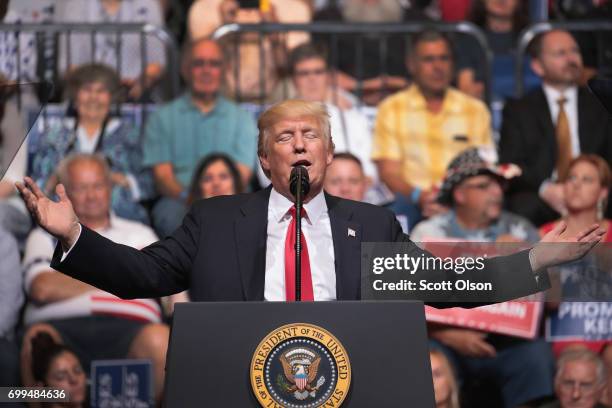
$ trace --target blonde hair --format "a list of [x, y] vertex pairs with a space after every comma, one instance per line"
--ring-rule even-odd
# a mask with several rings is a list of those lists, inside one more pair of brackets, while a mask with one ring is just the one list
[[[320, 102], [313, 102], [297, 99], [289, 99], [284, 101], [274, 104], [261, 114], [258, 120], [258, 131], [259, 129], [257, 153], [259, 157], [265, 156], [268, 151], [268, 140], [271, 128], [280, 121], [288, 119], [294, 119], [306, 117], [311, 117], [316, 119], [321, 130], [324, 141], [328, 143], [328, 147], [332, 153], [334, 146], [331, 134], [330, 116], [325, 104]], [[270, 177], [269, 171], [263, 169], [266, 176]]]
[[[596, 168], [600, 181], [601, 187], [606, 188], [610, 188], [612, 181], [611, 169], [607, 162], [602, 158], [595, 154], [581, 154], [569, 162], [568, 169], [569, 170], [579, 163], [582, 162], [588, 163], [592, 165]], [[567, 180], [567, 176], [566, 174], [565, 180]]]
[[439, 360], [445, 377], [447, 378], [450, 389], [450, 395], [449, 408], [460, 408], [459, 397], [459, 390], [457, 382], [452, 368], [448, 360], [444, 354], [440, 351], [436, 349], [430, 349], [430, 357], [437, 357]]

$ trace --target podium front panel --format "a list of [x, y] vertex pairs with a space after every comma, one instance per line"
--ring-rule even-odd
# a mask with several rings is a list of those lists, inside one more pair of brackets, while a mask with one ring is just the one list
[[251, 389], [250, 368], [254, 353], [262, 340], [272, 331], [287, 324], [304, 323], [319, 326], [334, 335], [348, 352], [351, 368], [351, 387], [342, 407], [434, 407], [434, 399], [423, 306], [421, 302], [363, 302], [314, 302], [294, 303], [272, 302], [235, 302], [181, 303], [176, 305], [168, 355], [165, 400], [165, 407], [260, 407]]

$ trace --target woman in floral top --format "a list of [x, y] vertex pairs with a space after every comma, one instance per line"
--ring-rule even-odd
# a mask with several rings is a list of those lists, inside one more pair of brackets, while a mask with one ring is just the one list
[[54, 123], [38, 138], [31, 138], [36, 141], [29, 147], [32, 160], [30, 176], [47, 192], [52, 192], [57, 183], [56, 166], [69, 153], [95, 153], [103, 155], [108, 161], [112, 171], [112, 209], [118, 216], [147, 223], [148, 215], [140, 201], [150, 198], [154, 191], [153, 181], [149, 170], [142, 167], [142, 150], [140, 134], [135, 128], [121, 118], [111, 116], [111, 105], [117, 102], [120, 84], [117, 74], [109, 67], [99, 64], [88, 64], [75, 69], [68, 79], [68, 94], [75, 111], [75, 116], [66, 115], [59, 123]]

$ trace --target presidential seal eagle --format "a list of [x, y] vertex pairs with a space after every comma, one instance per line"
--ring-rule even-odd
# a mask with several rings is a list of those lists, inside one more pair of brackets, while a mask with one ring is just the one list
[[282, 365], [284, 375], [290, 384], [286, 391], [293, 394], [297, 399], [302, 400], [309, 396], [316, 397], [316, 391], [324, 384], [325, 379], [322, 375], [317, 381], [317, 375], [321, 359], [317, 353], [305, 348], [295, 348], [281, 355], [279, 359]]

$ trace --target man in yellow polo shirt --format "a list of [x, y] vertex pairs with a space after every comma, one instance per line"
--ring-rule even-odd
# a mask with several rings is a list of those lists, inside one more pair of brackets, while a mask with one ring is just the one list
[[493, 146], [490, 114], [484, 103], [449, 86], [453, 75], [453, 63], [451, 43], [443, 34], [435, 31], [424, 31], [415, 36], [412, 43], [412, 51], [406, 62], [414, 82], [406, 89], [390, 96], [380, 103], [376, 122], [372, 158], [377, 164], [380, 177], [397, 196], [398, 202], [412, 208], [408, 213], [410, 225], [414, 225], [420, 216], [428, 217], [444, 210], [435, 201], [435, 186], [443, 179], [445, 170], [452, 158], [470, 146]]

